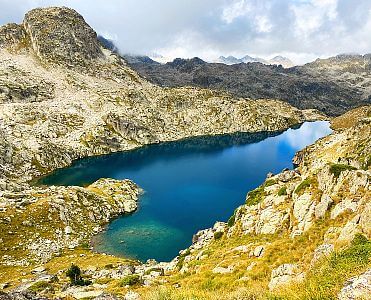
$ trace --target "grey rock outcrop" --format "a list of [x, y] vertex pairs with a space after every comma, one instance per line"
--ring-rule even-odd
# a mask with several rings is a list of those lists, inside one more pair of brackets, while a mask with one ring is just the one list
[[294, 264], [284, 264], [273, 270], [271, 275], [271, 279], [268, 286], [270, 290], [273, 290], [278, 287], [282, 285], [287, 285], [294, 282], [298, 282], [304, 279], [304, 274], [300, 272], [298, 265]]
[[94, 59], [103, 58], [103, 54], [95, 32], [84, 20], [82, 16], [72, 9], [64, 7], [60, 8], [49, 7], [51, 8], [34, 9], [28, 12], [25, 16], [23, 24], [26, 31], [30, 38], [32, 47], [41, 60], [45, 62], [50, 62], [72, 66], [79, 64], [84, 65]]
[[11, 23], [0, 27], [0, 48], [4, 48], [12, 51], [16, 51], [21, 49], [22, 47], [26, 47], [28, 42], [27, 38], [26, 33], [23, 26], [13, 23]]
[[371, 268], [364, 273], [359, 276], [354, 277], [348, 280], [345, 285], [341, 290], [338, 296], [338, 300], [350, 300], [365, 299], [369, 299], [369, 298], [371, 294]]

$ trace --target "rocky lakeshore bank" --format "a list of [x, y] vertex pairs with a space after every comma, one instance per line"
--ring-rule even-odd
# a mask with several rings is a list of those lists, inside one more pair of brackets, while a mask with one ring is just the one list
[[[94, 31], [76, 11], [66, 8], [34, 9], [27, 14], [22, 24], [9, 24], [0, 28], [0, 284], [7, 294], [0, 293], [0, 300], [53, 298], [62, 297], [112, 299], [121, 296], [127, 299], [136, 299], [164, 293], [155, 286], [163, 286], [168, 294], [185, 289], [210, 290], [210, 294], [201, 295], [199, 299], [215, 298], [216, 287], [225, 284], [231, 289], [261, 287], [262, 291], [273, 290], [282, 283], [303, 281], [315, 263], [314, 256], [343, 250], [354, 241], [369, 245], [358, 236], [370, 237], [370, 110], [365, 108], [339, 118], [336, 132], [300, 152], [296, 157], [297, 169], [272, 176], [260, 187], [247, 195], [246, 204], [238, 209], [228, 224], [220, 223], [195, 235], [193, 245], [170, 263], [148, 262], [144, 264], [115, 257], [91, 252], [89, 242], [91, 237], [116, 216], [136, 210], [140, 188], [130, 180], [101, 179], [86, 187], [36, 187], [29, 184], [31, 180], [59, 168], [66, 167], [79, 158], [133, 149], [147, 144], [178, 140], [186, 137], [243, 132], [267, 132], [281, 131], [306, 121], [321, 120], [327, 118], [314, 110], [300, 110], [278, 100], [267, 99], [253, 100], [233, 97], [226, 93], [189, 87], [175, 88], [161, 88], [146, 81], [130, 68], [123, 59], [100, 45]], [[68, 284], [66, 271], [72, 263], [79, 265], [85, 277], [92, 281], [89, 286], [75, 287]], [[352, 275], [370, 277], [364, 264], [355, 269]], [[343, 299], [356, 288], [344, 286]], [[209, 288], [201, 288], [201, 284], [210, 284]], [[281, 244], [286, 245], [276, 254]]]

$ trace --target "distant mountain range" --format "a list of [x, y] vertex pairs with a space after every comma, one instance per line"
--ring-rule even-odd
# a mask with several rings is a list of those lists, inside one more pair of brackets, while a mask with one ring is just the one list
[[[289, 59], [285, 57], [281, 56], [276, 56], [268, 60], [261, 58], [247, 55], [239, 59], [233, 56], [229, 56], [227, 57], [221, 56], [216, 60], [207, 62], [214, 63], [222, 63], [228, 65], [243, 63], [248, 63], [257, 62], [268, 65], [281, 65], [286, 68], [293, 67], [294, 63]], [[157, 54], [150, 54], [152, 55], [145, 56], [129, 55], [125, 55], [127, 59], [133, 62], [136, 60], [144, 60], [148, 62], [157, 62], [163, 64], [165, 64], [172, 61], [172, 60], [161, 55]], [[99, 34], [98, 39], [104, 47], [114, 52], [119, 52], [118, 49], [112, 40], [106, 38], [100, 35]]]
[[227, 57], [221, 56], [216, 60], [213, 62], [217, 63], [221, 63], [229, 65], [237, 64], [242, 63], [246, 63], [259, 62], [268, 65], [281, 65], [286, 68], [293, 67], [294, 63], [289, 59], [285, 57], [281, 56], [276, 56], [272, 58], [267, 60], [262, 58], [256, 57], [252, 57], [248, 55], [247, 55], [239, 59], [233, 56], [229, 56]]
[[[288, 59], [278, 56], [267, 61], [257, 58], [246, 56], [240, 59], [230, 56], [226, 58], [222, 56], [217, 62], [209, 63], [197, 57], [190, 59], [177, 58], [170, 62], [160, 64], [157, 60], [164, 61], [163, 57], [159, 56], [155, 57], [123, 55], [128, 64], [143, 77], [155, 84], [166, 87], [194, 86], [230, 92], [233, 96], [253, 99], [268, 98], [283, 100], [300, 109], [316, 108], [331, 116], [339, 115], [354, 107], [371, 103], [371, 55], [344, 54], [326, 59], [320, 59], [302, 66], [286, 67], [291, 63]], [[101, 43], [111, 50], [117, 50], [113, 43], [105, 39], [100, 39]]]
[[223, 63], [208, 63], [199, 58], [185, 59], [178, 58], [165, 64], [161, 64], [146, 56], [123, 56], [129, 65], [145, 78], [158, 85], [166, 87], [194, 86], [230, 92], [233, 96], [253, 99], [268, 98], [281, 99], [300, 109], [315, 108], [331, 116], [338, 115], [346, 112], [349, 108], [371, 103], [371, 55], [339, 55], [328, 59], [320, 59], [302, 66], [297, 66], [285, 69], [282, 65], [266, 65], [260, 62], [250, 62], [227, 65]]

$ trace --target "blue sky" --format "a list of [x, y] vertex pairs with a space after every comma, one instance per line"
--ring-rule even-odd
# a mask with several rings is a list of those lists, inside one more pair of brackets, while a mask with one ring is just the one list
[[306, 62], [319, 57], [326, 57], [341, 53], [371, 53], [371, 0], [176, 0], [107, 0], [103, 1], [71, 0], [64, 1], [54, 0], [0, 0], [0, 23], [21, 22], [25, 12], [34, 7], [47, 6], [68, 6], [76, 9], [97, 32], [114, 40], [123, 53], [146, 54], [158, 53], [170, 58], [198, 56], [205, 59], [213, 59], [221, 55], [232, 55], [241, 57], [247, 54], [267, 58], [278, 54], [286, 56], [298, 63]]

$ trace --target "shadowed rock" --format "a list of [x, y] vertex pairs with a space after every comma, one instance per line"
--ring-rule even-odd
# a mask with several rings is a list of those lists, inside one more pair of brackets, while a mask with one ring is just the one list
[[10, 23], [0, 27], [0, 48], [4, 48], [11, 49], [11, 50], [19, 48], [24, 44], [26, 43], [26, 34], [24, 30], [23, 26], [14, 23]]

